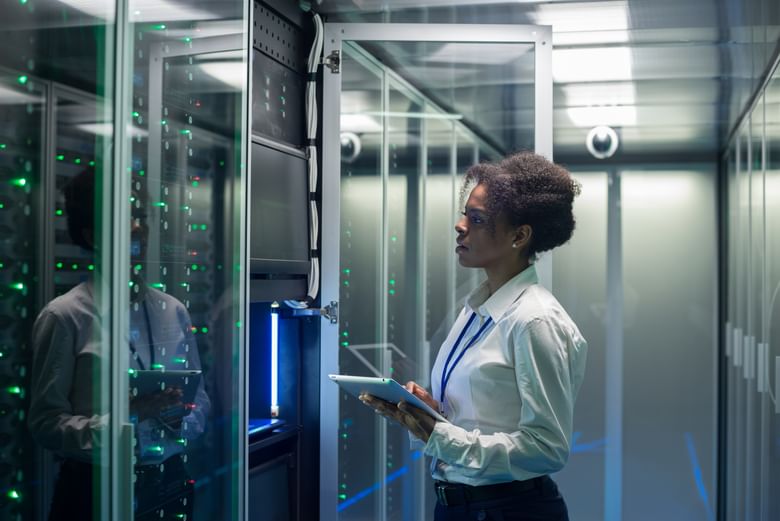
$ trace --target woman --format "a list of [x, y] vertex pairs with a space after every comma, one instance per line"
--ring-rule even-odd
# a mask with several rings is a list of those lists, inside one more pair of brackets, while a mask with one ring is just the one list
[[424, 452], [433, 458], [431, 467], [436, 488], [437, 502], [434, 518], [438, 521], [501, 519], [506, 520], [568, 520], [567, 508], [549, 474], [562, 469], [570, 451], [574, 402], [583, 377], [587, 345], [571, 318], [538, 280], [533, 261], [537, 255], [569, 241], [575, 226], [571, 205], [580, 188], [566, 170], [533, 153], [519, 153], [496, 164], [477, 164], [467, 172], [464, 191], [473, 186], [457, 226], [457, 254], [462, 267], [483, 268], [488, 279], [467, 297], [466, 303], [438, 354], [432, 373], [432, 394], [412, 381], [406, 384], [408, 390], [445, 415], [450, 423], [438, 422], [424, 412], [405, 403], [392, 404], [364, 394], [361, 399], [382, 414], [399, 422], [424, 444]]

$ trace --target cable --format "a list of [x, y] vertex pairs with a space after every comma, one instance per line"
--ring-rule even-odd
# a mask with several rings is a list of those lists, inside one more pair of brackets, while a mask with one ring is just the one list
[[319, 255], [316, 251], [319, 237], [319, 218], [317, 204], [315, 198], [318, 180], [317, 149], [315, 143], [318, 126], [318, 114], [316, 74], [320, 64], [320, 60], [324, 41], [323, 37], [324, 29], [322, 21], [319, 15], [315, 13], [312, 18], [315, 25], [315, 38], [308, 57], [308, 76], [306, 86], [306, 106], [308, 154], [308, 167], [310, 202], [310, 231], [309, 238], [311, 255], [307, 297], [307, 301], [286, 300], [285, 304], [292, 308], [301, 309], [306, 308], [315, 301], [318, 293], [320, 273], [319, 262]]

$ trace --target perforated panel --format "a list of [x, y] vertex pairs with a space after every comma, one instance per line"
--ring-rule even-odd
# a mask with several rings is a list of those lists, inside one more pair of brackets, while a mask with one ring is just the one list
[[302, 45], [302, 30], [297, 27], [268, 7], [261, 3], [254, 2], [253, 35], [253, 45], [256, 49], [296, 72], [303, 74], [306, 70], [305, 57], [305, 50]]

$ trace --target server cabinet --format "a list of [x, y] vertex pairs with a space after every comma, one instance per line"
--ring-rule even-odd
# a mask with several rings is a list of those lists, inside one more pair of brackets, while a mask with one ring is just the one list
[[[456, 110], [458, 102], [481, 93], [476, 88], [485, 78], [522, 77], [533, 102], [524, 128], [533, 129], [529, 145], [550, 158], [552, 149], [551, 32], [549, 27], [400, 24], [344, 24], [326, 24], [323, 119], [323, 262], [322, 300], [339, 302], [339, 322], [321, 324], [320, 411], [320, 519], [426, 519], [431, 517], [433, 498], [422, 452], [411, 449], [406, 431], [378, 416], [328, 381], [327, 373], [391, 377], [402, 382], [413, 379], [427, 386], [432, 362], [463, 296], [479, 282], [476, 273], [458, 268], [453, 253], [455, 234], [452, 230], [460, 202], [460, 179], [466, 168], [483, 158], [498, 158], [501, 154], [468, 126], [467, 110]], [[446, 105], [425, 89], [435, 84], [451, 95]], [[549, 283], [549, 258], [540, 262], [543, 281]], [[485, 55], [486, 44], [499, 59], [474, 60]], [[472, 57], [468, 64], [458, 62], [460, 56]]]

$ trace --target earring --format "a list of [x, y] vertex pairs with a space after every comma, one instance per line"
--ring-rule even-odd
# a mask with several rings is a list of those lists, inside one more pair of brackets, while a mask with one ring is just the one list
[[512, 248], [516, 249], [519, 246], [516, 243], [512, 243]]

